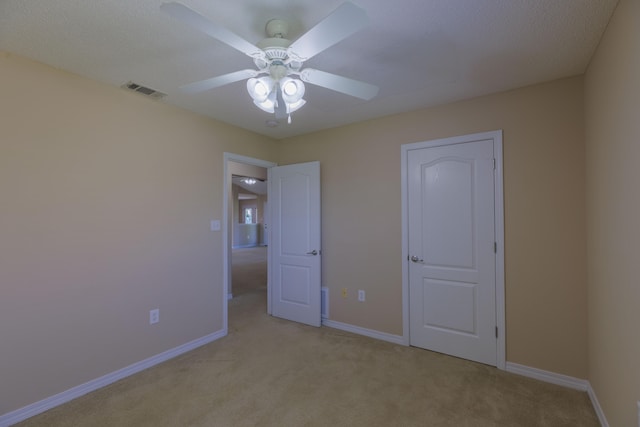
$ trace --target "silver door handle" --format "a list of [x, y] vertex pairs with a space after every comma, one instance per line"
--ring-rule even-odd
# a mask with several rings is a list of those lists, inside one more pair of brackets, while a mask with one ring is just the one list
[[414, 255], [410, 257], [410, 260], [415, 263], [422, 263], [425, 261]]
[[308, 255], [312, 255], [314, 256], [318, 255], [318, 251], [314, 249], [313, 251], [305, 253]]

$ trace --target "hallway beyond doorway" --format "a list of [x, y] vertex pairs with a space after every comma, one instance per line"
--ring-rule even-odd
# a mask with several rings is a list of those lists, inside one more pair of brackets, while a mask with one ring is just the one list
[[267, 288], [267, 246], [258, 246], [247, 248], [238, 248], [232, 250], [232, 294], [234, 298], [243, 294], [261, 292], [266, 292]]

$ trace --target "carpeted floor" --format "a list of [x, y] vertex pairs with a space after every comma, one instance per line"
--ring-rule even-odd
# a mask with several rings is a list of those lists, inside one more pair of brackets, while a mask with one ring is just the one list
[[504, 372], [491, 367], [415, 348], [400, 346], [324, 327], [314, 328], [271, 317], [266, 314], [266, 287], [261, 285], [237, 294], [229, 303], [229, 336], [70, 402], [24, 422], [20, 426], [399, 426], [572, 426], [599, 426], [598, 421], [586, 393], [544, 383]]
[[267, 286], [267, 246], [243, 248], [232, 249], [232, 293], [234, 297], [260, 290], [266, 292]]

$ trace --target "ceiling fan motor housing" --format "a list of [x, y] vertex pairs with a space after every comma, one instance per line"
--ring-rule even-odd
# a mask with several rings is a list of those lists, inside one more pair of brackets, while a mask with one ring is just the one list
[[286, 38], [288, 34], [289, 27], [287, 22], [279, 19], [272, 19], [267, 22], [265, 29], [268, 37], [273, 38]]

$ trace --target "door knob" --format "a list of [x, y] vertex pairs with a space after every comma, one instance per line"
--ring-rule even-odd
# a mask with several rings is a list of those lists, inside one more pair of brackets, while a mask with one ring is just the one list
[[318, 255], [318, 251], [314, 249], [313, 251], [309, 252], [306, 253], [306, 254], [315, 256]]
[[411, 261], [415, 263], [422, 263], [424, 260], [414, 255], [413, 254], [410, 258]]

